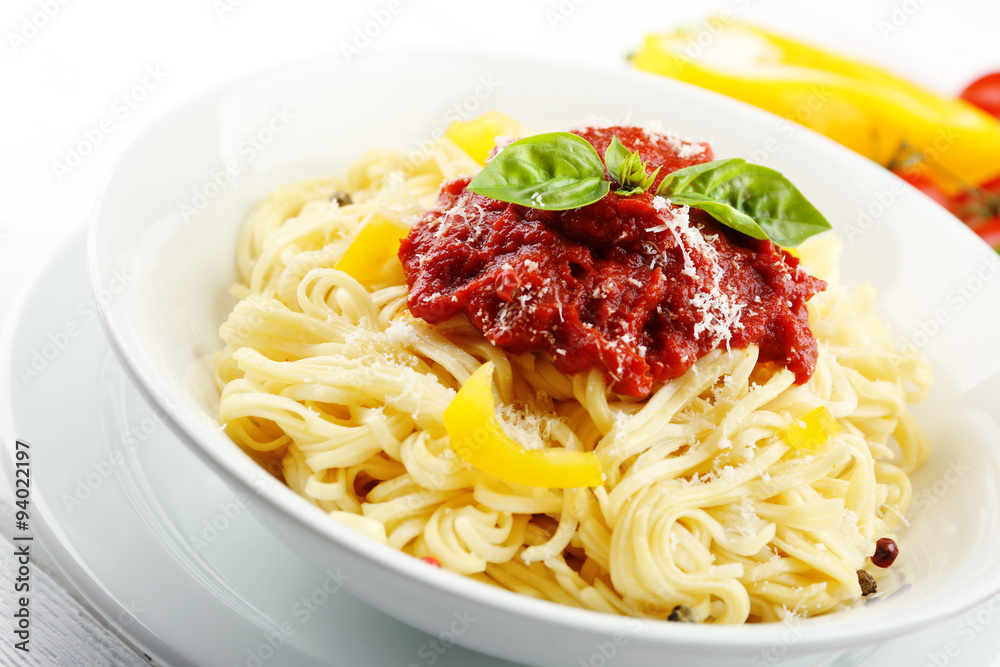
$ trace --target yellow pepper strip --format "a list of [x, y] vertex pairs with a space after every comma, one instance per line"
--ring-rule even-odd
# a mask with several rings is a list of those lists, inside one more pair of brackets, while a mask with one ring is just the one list
[[498, 136], [505, 136], [518, 137], [522, 134], [522, 127], [513, 119], [495, 110], [491, 110], [470, 121], [455, 121], [448, 128], [444, 134], [481, 165], [485, 165], [488, 154], [494, 147]]
[[556, 449], [525, 450], [505, 434], [496, 418], [492, 381], [494, 366], [492, 362], [487, 362], [480, 367], [462, 386], [443, 414], [452, 449], [463, 459], [481, 471], [510, 483], [543, 488], [567, 488], [600, 486], [604, 481], [599, 459], [595, 453]]
[[808, 413], [799, 420], [788, 426], [786, 430], [786, 439], [794, 450], [813, 451], [833, 437], [841, 433], [844, 429], [826, 407], [820, 407]]
[[409, 226], [389, 215], [376, 212], [350, 244], [335, 266], [335, 269], [344, 271], [360, 282], [365, 282], [377, 277], [387, 262], [398, 254], [401, 239], [410, 232]]
[[[933, 180], [949, 194], [965, 185], [980, 183], [1000, 174], [1000, 125], [995, 118], [961, 100], [941, 97], [867, 64], [841, 57], [746, 24], [715, 19], [701, 33], [684, 31], [648, 36], [632, 63], [640, 69], [663, 74], [745, 101], [816, 130], [887, 167], [905, 146], [922, 157]], [[703, 33], [709, 34], [713, 40], [700, 39]]]

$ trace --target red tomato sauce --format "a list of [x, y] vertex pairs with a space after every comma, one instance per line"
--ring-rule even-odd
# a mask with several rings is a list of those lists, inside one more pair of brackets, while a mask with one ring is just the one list
[[[618, 394], [644, 397], [659, 383], [683, 374], [701, 357], [716, 348], [740, 349], [755, 343], [760, 349], [759, 361], [785, 364], [802, 384], [814, 371], [818, 347], [808, 325], [806, 301], [827, 285], [803, 271], [796, 258], [768, 241], [758, 241], [719, 224], [702, 211], [673, 205], [649, 193], [624, 197], [611, 193], [593, 205], [566, 211], [545, 211], [501, 202], [466, 191], [470, 178], [458, 178], [442, 185], [438, 206], [426, 213], [402, 243], [399, 251], [409, 291], [408, 305], [412, 314], [434, 324], [463, 314], [490, 342], [511, 353], [548, 352], [559, 370], [567, 375], [599, 368]], [[714, 159], [708, 145], [687, 143], [664, 133], [632, 127], [608, 127], [577, 130], [602, 156], [613, 135], [648, 162], [649, 172], [662, 165], [657, 181], [671, 171]]]

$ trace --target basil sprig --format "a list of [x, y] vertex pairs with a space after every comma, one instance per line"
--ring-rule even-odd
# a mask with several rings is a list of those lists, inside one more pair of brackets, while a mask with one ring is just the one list
[[[600, 200], [611, 191], [611, 184], [604, 177], [604, 166], [618, 187], [614, 192], [624, 196], [646, 192], [655, 181], [659, 168], [650, 175], [637, 151], [629, 152], [615, 136], [605, 153], [604, 165], [591, 143], [574, 134], [563, 131], [533, 136], [513, 142], [494, 157], [466, 187], [469, 191], [497, 200], [543, 210], [566, 210], [586, 206]], [[739, 159], [726, 159], [695, 165], [669, 173], [660, 183], [655, 195], [670, 199], [673, 204], [701, 209], [723, 224], [757, 239], [769, 239], [780, 246], [794, 247], [813, 235], [831, 228], [830, 224], [796, 187], [777, 171]]]
[[619, 184], [619, 188], [614, 191], [617, 195], [627, 196], [647, 191], [652, 186], [661, 167], [657, 168], [651, 175], [647, 175], [646, 166], [637, 151], [629, 152], [614, 135], [605, 153], [605, 164], [609, 173], [614, 181]]

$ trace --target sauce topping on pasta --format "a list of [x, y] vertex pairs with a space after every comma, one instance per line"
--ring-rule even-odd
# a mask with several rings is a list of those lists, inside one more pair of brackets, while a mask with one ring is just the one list
[[[612, 192], [592, 205], [564, 211], [547, 211], [501, 202], [466, 190], [470, 178], [458, 178], [442, 185], [438, 206], [426, 213], [399, 246], [413, 315], [435, 324], [462, 313], [495, 345], [509, 352], [547, 351], [563, 374], [599, 368], [620, 395], [646, 396], [656, 384], [682, 374], [712, 349], [760, 346], [760, 360], [785, 364], [802, 384], [812, 375], [818, 347], [808, 325], [806, 302], [827, 285], [802, 270], [797, 259], [768, 240], [756, 240], [722, 225], [700, 210], [677, 206], [649, 192], [625, 197]], [[606, 127], [575, 130], [602, 154], [615, 135], [629, 151], [638, 151], [650, 172], [661, 166], [657, 181], [674, 170], [712, 160], [708, 145], [685, 142], [669, 135], [638, 127]]]

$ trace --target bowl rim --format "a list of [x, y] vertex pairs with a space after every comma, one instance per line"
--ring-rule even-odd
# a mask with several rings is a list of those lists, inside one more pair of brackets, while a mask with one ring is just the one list
[[[170, 407], [169, 395], [161, 393], [152, 365], [128, 345], [127, 320], [116, 311], [117, 298], [98, 304], [99, 317], [110, 346], [128, 376], [147, 402], [162, 412], [170, 429], [222, 478], [339, 549], [349, 551], [426, 587], [441, 591], [464, 602], [550, 626], [605, 635], [623, 633], [631, 639], [665, 647], [690, 649], [709, 648], [727, 654], [752, 654], [783, 642], [789, 627], [783, 622], [737, 625], [672, 623], [656, 619], [641, 619], [576, 608], [511, 592], [448, 571], [430, 568], [405, 553], [368, 539], [358, 539], [357, 532], [332, 520], [323, 511], [269, 475], [263, 487], [252, 483], [262, 470], [233, 443], [232, 448], [215, 447], [195, 419], [182, 408]], [[943, 622], [988, 599], [1000, 591], [1000, 560], [979, 574], [979, 585], [962, 585], [942, 604], [901, 616], [880, 618], [878, 623], [853, 622], [843, 611], [800, 620], [800, 636], [787, 655], [830, 650], [879, 642]], [[689, 101], [729, 108], [724, 112], [764, 120], [783, 120], [779, 116], [698, 86], [626, 66], [580, 63], [567, 59], [462, 51], [399, 49], [364, 54], [364, 61], [425, 60], [429, 66], [465, 61], [492, 62], [503, 67], [561, 69], [598, 76], [628, 79], [662, 91], [680, 91]], [[87, 232], [87, 268], [91, 291], [97, 294], [105, 285], [98, 234], [108, 193], [124, 165], [161, 127], [198, 109], [225, 92], [277, 73], [322, 65], [337, 69], [349, 66], [334, 54], [273, 65], [218, 83], [186, 99], [144, 126], [110, 167], [97, 197]], [[832, 140], [796, 123], [796, 141], [806, 143], [809, 151], [838, 152], [859, 169], [892, 181], [898, 177]], [[954, 225], [974, 236], [959, 220], [953, 219]], [[940, 208], [941, 219], [954, 217]], [[902, 181], [911, 194], [918, 191]]]

